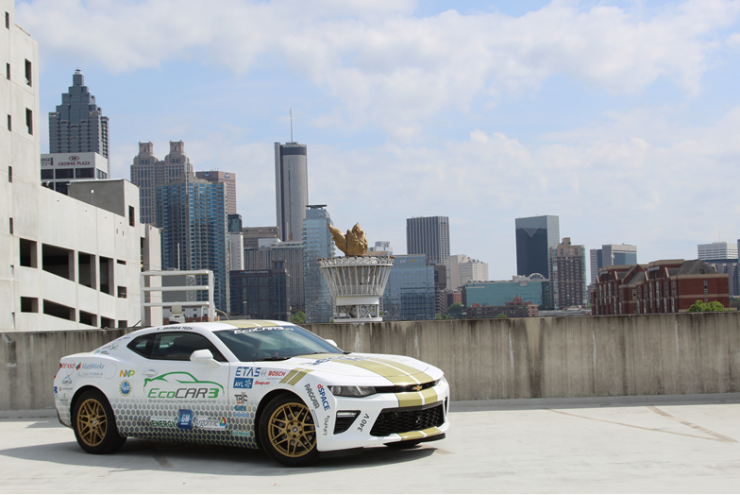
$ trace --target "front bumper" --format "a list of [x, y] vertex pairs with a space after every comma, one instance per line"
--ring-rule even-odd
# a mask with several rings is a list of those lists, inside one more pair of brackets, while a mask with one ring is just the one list
[[[317, 449], [322, 452], [378, 446], [390, 443], [415, 440], [430, 441], [443, 438], [449, 427], [448, 415], [449, 409], [449, 389], [446, 380], [440, 380], [439, 384], [432, 388], [419, 392], [397, 393], [380, 393], [369, 397], [361, 398], [336, 397], [336, 409], [319, 413], [315, 419], [317, 427]], [[356, 412], [354, 419], [337, 420], [337, 413]]]

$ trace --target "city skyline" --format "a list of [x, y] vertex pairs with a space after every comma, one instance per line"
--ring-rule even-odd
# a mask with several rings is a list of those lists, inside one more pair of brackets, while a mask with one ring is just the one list
[[[641, 259], [694, 259], [698, 243], [740, 239], [740, 222], [714, 212], [736, 210], [725, 198], [732, 197], [733, 180], [712, 183], [712, 191], [697, 187], [694, 178], [703, 168], [730, 176], [740, 149], [735, 137], [740, 126], [740, 97], [730, 87], [740, 69], [739, 6], [731, 2], [514, 2], [402, 2], [286, 8], [283, 3], [224, 2], [219, 9], [205, 10], [186, 0], [176, 14], [154, 1], [120, 4], [76, 4], [71, 7], [39, 0], [17, 3], [16, 22], [39, 41], [40, 151], [49, 149], [47, 116], [69, 85], [69, 75], [79, 68], [110, 119], [111, 178], [125, 178], [139, 142], [188, 141], [189, 155], [200, 170], [232, 171], [237, 174], [238, 208], [246, 226], [274, 224], [274, 142], [289, 140], [289, 107], [294, 109], [295, 140], [311, 146], [310, 201], [327, 205], [338, 225], [362, 224], [371, 243], [381, 239], [405, 247], [404, 218], [441, 215], [450, 217], [451, 253], [464, 253], [488, 263], [491, 280], [506, 280], [516, 273], [515, 242], [510, 219], [553, 213], [562, 219], [561, 231], [591, 250], [607, 242], [639, 245]], [[251, 31], [266, 36], [264, 44], [245, 39], [229, 20], [247, 16], [262, 22]], [[177, 23], [202, 25], [208, 36], [160, 36]], [[61, 29], [79, 36], [62, 38], [50, 36]], [[294, 30], [296, 45], [286, 41], [285, 30]], [[92, 15], [99, 20], [95, 29], [85, 28]], [[386, 181], [365, 181], [370, 174], [387, 177]], [[368, 42], [380, 33], [388, 45]], [[531, 45], [518, 46], [522, 36], [532, 36]], [[134, 23], [143, 29], [135, 32], [124, 28]], [[402, 33], [414, 33], [405, 46]], [[275, 30], [275, 19], [287, 24]]]

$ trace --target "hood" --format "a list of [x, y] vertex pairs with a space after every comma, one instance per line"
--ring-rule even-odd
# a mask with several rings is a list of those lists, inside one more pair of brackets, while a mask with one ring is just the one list
[[291, 373], [313, 373], [326, 376], [328, 378], [332, 375], [338, 375], [375, 380], [382, 377], [395, 385], [411, 385], [433, 381], [441, 377], [441, 371], [425, 363], [409, 357], [392, 355], [352, 353], [348, 355], [342, 354], [322, 354], [297, 356], [284, 363], [292, 367]]

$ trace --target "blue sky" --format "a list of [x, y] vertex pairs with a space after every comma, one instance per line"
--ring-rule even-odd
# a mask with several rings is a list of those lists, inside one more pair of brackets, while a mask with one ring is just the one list
[[[652, 1], [530, 1], [286, 0], [257, 2], [224, 0], [206, 5], [196, 0], [39, 0], [16, 3], [16, 22], [39, 42], [41, 115], [55, 109], [78, 67], [110, 122], [112, 175], [127, 178], [139, 141], [152, 141], [158, 158], [168, 153], [168, 140], [182, 140], [196, 170], [220, 169], [238, 174], [238, 208], [248, 226], [275, 225], [273, 142], [290, 139], [289, 108], [293, 108], [295, 140], [309, 145], [309, 199], [327, 205], [336, 226], [345, 230], [360, 221], [370, 241], [389, 240], [397, 254], [406, 253], [405, 218], [443, 214], [451, 218], [451, 251], [488, 262], [491, 280], [509, 279], [515, 272], [514, 218], [542, 214], [560, 215], [561, 235], [589, 249], [619, 242], [638, 245], [638, 261], [696, 257], [696, 244], [740, 239], [737, 168], [740, 159], [740, 2], [736, 0]], [[48, 152], [48, 133], [44, 117], [42, 152]]]

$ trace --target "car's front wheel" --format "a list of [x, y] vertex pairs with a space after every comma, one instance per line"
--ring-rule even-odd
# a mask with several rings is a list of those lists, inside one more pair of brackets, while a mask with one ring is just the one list
[[105, 454], [112, 453], [120, 449], [126, 441], [126, 437], [120, 436], [117, 429], [113, 412], [106, 397], [99, 390], [87, 390], [76, 401], [73, 408], [72, 421], [73, 429], [78, 443], [82, 449], [89, 453], [96, 454]]
[[260, 419], [259, 432], [262, 447], [271, 458], [286, 466], [304, 466], [316, 462], [319, 458], [319, 453], [316, 447], [316, 430], [310, 410], [302, 401], [292, 394], [286, 392], [276, 397], [268, 403]]

